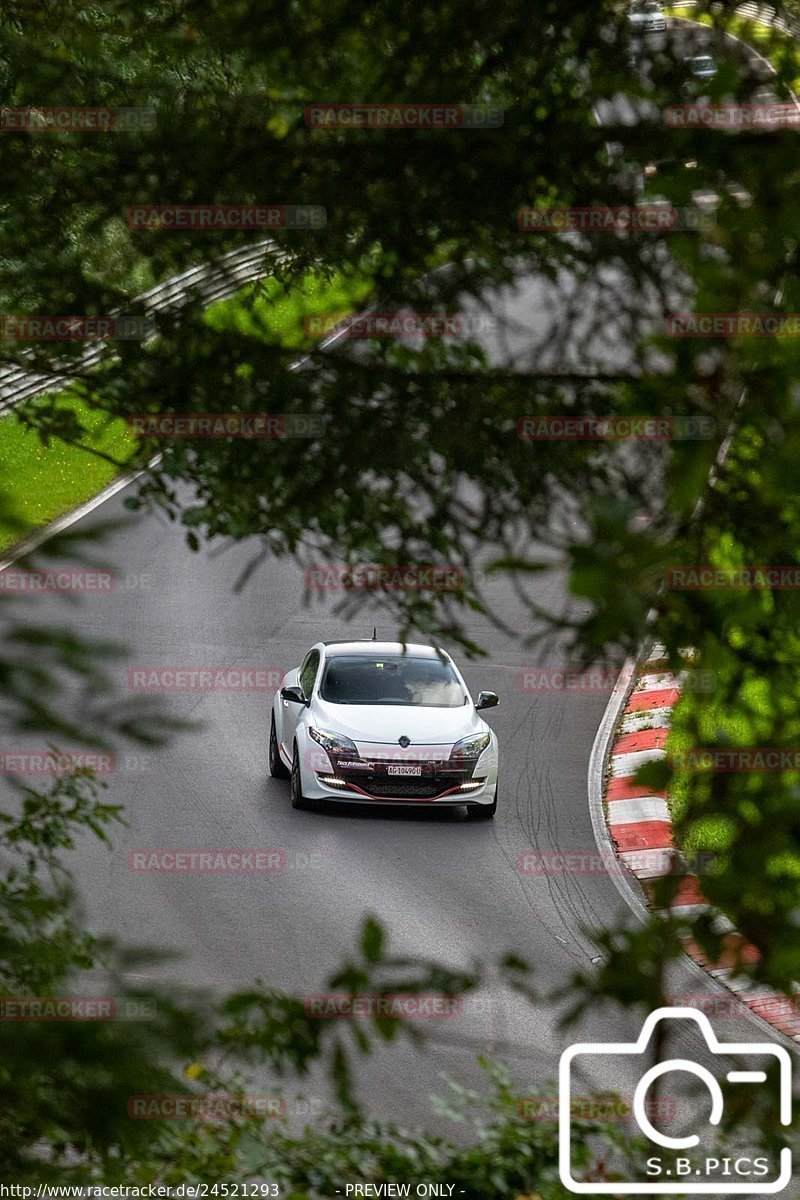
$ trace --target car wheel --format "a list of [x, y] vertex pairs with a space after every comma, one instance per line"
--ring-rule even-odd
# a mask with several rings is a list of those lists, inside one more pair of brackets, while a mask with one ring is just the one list
[[272, 714], [271, 721], [269, 743], [269, 765], [270, 775], [275, 778], [286, 779], [290, 778], [290, 773], [285, 766], [280, 755], [275, 729], [274, 714]]
[[302, 784], [300, 770], [300, 765], [298, 749], [295, 742], [290, 779], [290, 788], [291, 804], [294, 809], [301, 809], [306, 807], [307, 802], [302, 794]]
[[497, 789], [496, 787], [494, 799], [491, 804], [487, 805], [479, 804], [467, 804], [466, 806], [468, 819], [475, 820], [484, 820], [494, 818], [497, 806]]

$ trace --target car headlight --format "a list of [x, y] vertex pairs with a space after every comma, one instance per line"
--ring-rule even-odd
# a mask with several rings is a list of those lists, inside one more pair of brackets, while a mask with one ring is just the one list
[[353, 758], [359, 758], [358, 749], [352, 740], [338, 733], [309, 727], [308, 731], [311, 738], [325, 749], [329, 756], [343, 756]]
[[453, 746], [450, 756], [451, 760], [457, 758], [476, 758], [487, 748], [491, 741], [491, 734], [487, 732], [482, 734], [472, 735], [462, 739]]

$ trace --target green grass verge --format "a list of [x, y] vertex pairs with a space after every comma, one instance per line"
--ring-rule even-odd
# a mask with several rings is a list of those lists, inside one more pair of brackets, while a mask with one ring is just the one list
[[[730, 840], [729, 826], [725, 818], [717, 816], [709, 816], [695, 819], [681, 838], [681, 848], [688, 853], [711, 851], [721, 852], [728, 847]], [[674, 779], [667, 793], [667, 802], [673, 824], [681, 821], [685, 816], [689, 801], [689, 778], [684, 774]]]
[[[755, 734], [742, 715], [727, 711], [721, 705], [712, 703], [703, 694], [683, 691], [673, 711], [667, 746], [667, 754], [678, 756], [701, 746], [716, 745], [721, 732], [730, 746], [746, 748], [752, 745]], [[667, 794], [667, 801], [673, 823], [680, 831], [679, 843], [682, 849], [689, 852], [712, 851], [722, 852], [730, 847], [734, 833], [732, 824], [721, 814], [697, 815], [689, 822], [684, 824], [692, 787], [700, 804], [706, 795], [710, 800], [711, 773], [679, 770], [673, 778]]]
[[[54, 438], [45, 446], [37, 433], [12, 414], [0, 419], [0, 551], [8, 549], [18, 539], [92, 498], [119, 474], [115, 465], [83, 448], [70, 446]], [[238, 330], [280, 341], [288, 347], [300, 349], [311, 345], [315, 339], [306, 332], [305, 317], [312, 314], [341, 314], [353, 312], [368, 296], [372, 284], [365, 274], [324, 280], [310, 274], [288, 291], [271, 279], [260, 285], [251, 285], [209, 307], [204, 318], [215, 331]], [[87, 445], [121, 462], [129, 460], [137, 443], [123, 421], [109, 419], [106, 414], [91, 410], [80, 400], [64, 391], [60, 404], [75, 412], [87, 434]], [[29, 401], [19, 412], [33, 411], [45, 398]]]
[[[67, 512], [94, 496], [119, 473], [112, 463], [87, 451], [54, 439], [44, 446], [38, 434], [11, 415], [0, 419], [0, 486], [4, 504], [0, 512], [0, 550], [5, 549], [21, 536]], [[124, 422], [88, 408], [76, 398], [65, 393], [62, 407], [74, 411], [88, 434], [88, 440], [94, 449], [124, 462], [134, 450], [134, 442]], [[32, 410], [37, 402], [33, 400], [26, 406]]]
[[260, 285], [251, 285], [229, 298], [221, 300], [210, 306], [205, 315], [206, 323], [217, 332], [235, 331], [281, 343], [290, 349], [306, 349], [319, 339], [320, 331], [315, 335], [306, 331], [306, 317], [342, 316], [354, 312], [369, 296], [373, 284], [365, 275], [357, 275], [346, 278], [340, 276], [327, 280], [309, 275], [297, 285], [287, 289], [271, 278]]

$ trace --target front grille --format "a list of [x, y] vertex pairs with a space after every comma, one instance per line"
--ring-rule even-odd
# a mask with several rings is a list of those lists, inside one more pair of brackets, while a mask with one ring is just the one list
[[[358, 784], [366, 791], [373, 795], [384, 798], [389, 797], [402, 797], [409, 798], [430, 799], [439, 794], [449, 785], [435, 782], [422, 781], [411, 778], [404, 783], [400, 782], [385, 782], [377, 780]], [[450, 786], [454, 786], [451, 782]]]

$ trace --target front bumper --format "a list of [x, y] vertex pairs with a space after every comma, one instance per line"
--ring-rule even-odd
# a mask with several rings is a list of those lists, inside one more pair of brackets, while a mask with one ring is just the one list
[[666, 21], [663, 17], [660, 18], [656, 17], [644, 21], [636, 22], [631, 22], [631, 29], [634, 34], [646, 34], [666, 31], [667, 26]]
[[356, 760], [318, 759], [304, 780], [304, 795], [311, 799], [322, 799], [364, 804], [463, 805], [467, 803], [491, 803], [494, 798], [497, 784], [496, 756], [488, 749], [477, 759], [457, 761], [443, 760], [424, 761], [416, 765], [413, 774], [406, 774], [403, 766], [394, 759], [383, 759], [379, 756]]

